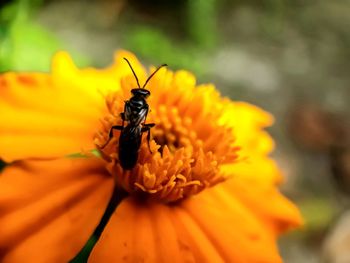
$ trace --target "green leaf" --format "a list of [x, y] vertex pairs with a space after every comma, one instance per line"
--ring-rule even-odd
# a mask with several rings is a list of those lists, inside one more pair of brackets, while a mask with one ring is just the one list
[[96, 157], [101, 158], [101, 154], [98, 149], [93, 149], [91, 150], [86, 153], [75, 153], [64, 156], [67, 158], [85, 158]]

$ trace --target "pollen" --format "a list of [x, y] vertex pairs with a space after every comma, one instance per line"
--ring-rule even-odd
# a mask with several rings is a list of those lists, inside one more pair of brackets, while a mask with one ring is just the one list
[[150, 110], [145, 123], [156, 123], [151, 130], [151, 138], [149, 147], [146, 134], [142, 134], [142, 141], [136, 165], [130, 170], [123, 169], [119, 160], [118, 151], [120, 131], [114, 131], [112, 139], [108, 142], [110, 129], [114, 125], [123, 125], [120, 113], [124, 111], [124, 104], [131, 96], [130, 90], [137, 85], [132, 75], [121, 80], [121, 89], [106, 96], [106, 105], [109, 113], [101, 120], [102, 127], [95, 137], [95, 143], [100, 151], [103, 158], [108, 162], [107, 169], [115, 178], [117, 185], [123, 188], [131, 194], [152, 200], [165, 203], [175, 202], [193, 195], [226, 180], [222, 167], [226, 164], [232, 164], [238, 161], [238, 154], [239, 148], [236, 143], [233, 127], [223, 120], [224, 112], [231, 106], [229, 100], [221, 97], [213, 85], [197, 85], [193, 75], [185, 71], [174, 72], [162, 68], [149, 82], [147, 86], [151, 94], [147, 100]]

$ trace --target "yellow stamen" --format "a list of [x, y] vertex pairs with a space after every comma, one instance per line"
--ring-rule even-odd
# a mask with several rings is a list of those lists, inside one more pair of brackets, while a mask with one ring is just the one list
[[151, 110], [147, 118], [147, 122], [157, 124], [151, 130], [152, 138], [149, 151], [147, 144], [146, 135], [143, 136], [137, 163], [131, 170], [124, 170], [120, 164], [118, 154], [119, 136], [120, 132], [116, 131], [112, 140], [102, 150], [101, 147], [106, 143], [111, 126], [123, 124], [119, 113], [123, 112], [125, 100], [131, 98], [130, 90], [135, 82], [129, 77], [122, 80], [121, 85], [121, 90], [106, 97], [106, 104], [110, 113], [101, 121], [103, 127], [95, 137], [95, 143], [101, 151], [102, 155], [108, 162], [107, 169], [115, 176], [117, 184], [132, 194], [140, 194], [150, 199], [162, 202], [173, 202], [188, 197], [225, 180], [220, 170], [221, 165], [236, 162], [238, 148], [235, 144], [235, 138], [232, 128], [220, 123], [220, 119], [227, 103], [211, 85], [196, 87], [193, 76], [183, 71], [174, 73], [162, 69], [150, 82], [148, 87], [151, 93], [148, 102]]

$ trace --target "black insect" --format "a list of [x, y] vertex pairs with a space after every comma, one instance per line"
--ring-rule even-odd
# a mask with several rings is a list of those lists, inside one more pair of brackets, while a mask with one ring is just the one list
[[[123, 59], [127, 62], [133, 73], [137, 82], [138, 88], [131, 89], [132, 97], [127, 101], [125, 101], [124, 110], [120, 115], [122, 119], [122, 126], [116, 125], [111, 127], [109, 134], [109, 138], [103, 148], [105, 147], [113, 136], [113, 130], [120, 130], [119, 145], [118, 151], [119, 153], [119, 160], [122, 167], [127, 170], [132, 169], [136, 164], [141, 143], [143, 133], [147, 131], [147, 139], [149, 150], [150, 148], [150, 129], [156, 125], [153, 123], [146, 123], [149, 107], [146, 100], [150, 93], [145, 87], [149, 81], [159, 69], [168, 65], [164, 64], [158, 67], [147, 79], [142, 88], [140, 86], [137, 76], [128, 60], [125, 58]], [[126, 121], [127, 125], [123, 126]]]

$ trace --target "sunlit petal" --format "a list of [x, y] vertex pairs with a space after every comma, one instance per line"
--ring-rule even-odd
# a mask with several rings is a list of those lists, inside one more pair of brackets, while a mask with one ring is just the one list
[[90, 68], [81, 70], [76, 67], [67, 53], [63, 52], [57, 53], [53, 60], [52, 74], [38, 73], [7, 73], [0, 76], [0, 113], [1, 117], [0, 128], [0, 157], [8, 162], [28, 158], [47, 158], [63, 156], [72, 153], [88, 151], [94, 148], [93, 136], [99, 128], [101, 119], [106, 113], [105, 97], [110, 91], [120, 89], [120, 81], [123, 76], [132, 74], [130, 69], [122, 58], [127, 56], [134, 64], [141, 77], [143, 69], [134, 56], [130, 52], [122, 51], [116, 54], [116, 63], [106, 70], [99, 70]]
[[4, 263], [25, 262], [68, 262], [83, 247], [99, 222], [110, 198], [114, 184], [112, 178], [106, 174], [101, 161], [97, 159], [73, 159], [42, 161], [25, 161], [14, 164], [6, 168], [0, 176], [0, 227], [1, 231], [0, 240], [0, 261]]
[[276, 246], [274, 237], [255, 216], [231, 195], [228, 195], [214, 187], [177, 205], [169, 206], [153, 203], [139, 203], [131, 198], [125, 200], [116, 210], [94, 250], [89, 262], [165, 262], [169, 260], [175, 262], [281, 262]]

